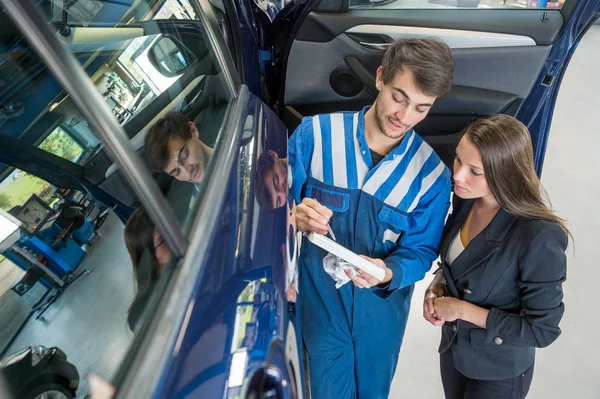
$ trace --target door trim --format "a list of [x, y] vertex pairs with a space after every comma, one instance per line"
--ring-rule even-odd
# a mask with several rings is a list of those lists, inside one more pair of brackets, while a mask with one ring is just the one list
[[[447, 43], [451, 49], [474, 48], [509, 47], [531, 46], [535, 46], [536, 42], [532, 38], [527, 36], [498, 33], [483, 32], [464, 30], [430, 28], [407, 26], [375, 25], [365, 24], [367, 25], [359, 25], [346, 30], [346, 34], [363, 34], [384, 35], [394, 40], [405, 38], [415, 38], [438, 37]], [[370, 48], [372, 43], [361, 43], [361, 45]]]

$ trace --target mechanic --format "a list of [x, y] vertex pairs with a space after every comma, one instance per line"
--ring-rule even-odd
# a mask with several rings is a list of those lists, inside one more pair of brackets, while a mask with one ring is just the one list
[[438, 255], [439, 243], [450, 202], [450, 172], [432, 149], [412, 128], [426, 117], [435, 100], [450, 91], [453, 75], [452, 55], [448, 46], [438, 39], [399, 39], [389, 47], [376, 74], [376, 86], [379, 92], [374, 104], [360, 111], [305, 117], [289, 141], [289, 158], [293, 179], [291, 194], [297, 203], [296, 221], [299, 231], [326, 234], [329, 223], [338, 243], [384, 269], [385, 277], [382, 282], [363, 272], [355, 276], [347, 274], [354, 284], [345, 284], [338, 289], [323, 267], [325, 251], [305, 240], [300, 257], [298, 307], [304, 341], [308, 353], [310, 380], [313, 398], [387, 398], [397, 362], [408, 315], [414, 283], [422, 279]]
[[149, 130], [144, 139], [144, 149], [150, 165], [154, 169], [164, 171], [178, 180], [196, 183], [202, 182], [213, 149], [199, 140], [199, 133], [194, 123], [183, 114], [176, 112], [170, 112], [156, 122]]

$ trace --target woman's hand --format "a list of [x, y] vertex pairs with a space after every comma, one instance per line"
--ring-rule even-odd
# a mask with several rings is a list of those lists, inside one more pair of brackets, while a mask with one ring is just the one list
[[444, 320], [446, 322], [452, 322], [458, 319], [462, 319], [464, 308], [465, 302], [456, 298], [452, 297], [441, 297], [433, 300], [434, 310], [433, 316], [438, 319]]
[[433, 284], [426, 290], [423, 305], [423, 317], [434, 326], [442, 326], [445, 322], [445, 320], [436, 318], [434, 315], [435, 311], [434, 304], [434, 300], [443, 296], [444, 292], [444, 288], [441, 286], [433, 286]]
[[434, 326], [442, 326], [445, 322], [445, 320], [434, 317], [434, 300], [443, 297], [445, 290], [445, 280], [442, 269], [437, 271], [433, 280], [427, 289], [425, 293], [423, 304], [423, 317]]
[[385, 270], [385, 275], [383, 281], [380, 281], [366, 272], [362, 270], [358, 269], [358, 274], [354, 276], [346, 270], [346, 274], [358, 288], [370, 288], [374, 286], [384, 286], [388, 285], [391, 280], [393, 276], [393, 272], [386, 266], [383, 260], [360, 255], [361, 257], [370, 262], [381, 268]]

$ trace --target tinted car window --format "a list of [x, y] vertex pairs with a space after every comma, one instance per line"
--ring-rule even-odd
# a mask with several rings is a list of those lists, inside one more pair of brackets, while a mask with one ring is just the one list
[[[156, 286], [164, 286], [177, 262], [148, 216], [154, 210], [142, 209], [138, 197], [96, 132], [24, 38], [3, 13], [1, 22], [6, 28], [2, 37], [0, 72], [0, 135], [0, 196], [1, 222], [20, 221], [20, 238], [4, 251], [0, 259], [0, 319], [9, 320], [0, 333], [0, 349], [9, 359], [0, 366], [15, 396], [52, 388], [81, 398], [90, 393], [90, 378], [109, 383], [134, 339], [142, 334], [143, 320], [154, 312], [147, 306]], [[184, 233], [192, 221], [198, 204], [202, 202], [202, 186], [211, 176], [212, 153], [219, 148], [219, 137], [230, 110], [232, 94], [224, 83], [223, 73], [199, 18], [198, 10], [185, 0], [121, 2], [81, 0], [77, 1], [43, 1], [39, 3], [67, 50], [75, 56], [129, 138], [129, 143], [155, 178]], [[21, 381], [14, 375], [24, 375], [23, 362], [31, 365], [30, 357], [56, 362], [64, 369], [64, 378], [43, 386]]]

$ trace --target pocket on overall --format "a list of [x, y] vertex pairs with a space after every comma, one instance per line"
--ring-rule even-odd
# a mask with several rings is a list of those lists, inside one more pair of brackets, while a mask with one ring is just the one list
[[384, 207], [378, 214], [377, 242], [376, 243], [377, 247], [384, 246], [388, 252], [394, 249], [403, 233], [408, 229], [408, 215], [401, 213], [390, 208]]
[[347, 211], [349, 207], [350, 198], [350, 194], [332, 190], [322, 187], [309, 184], [306, 188], [305, 196], [314, 199], [324, 206], [335, 212], [339, 213]]

